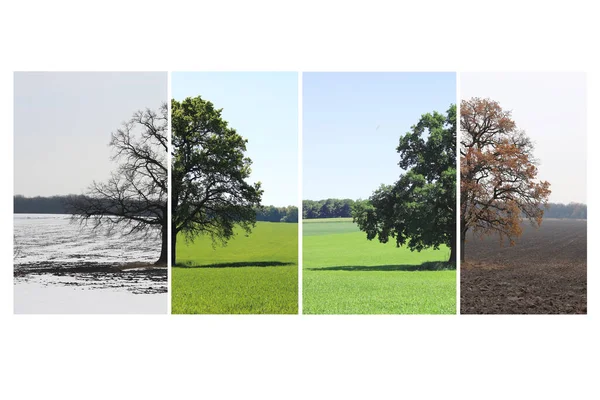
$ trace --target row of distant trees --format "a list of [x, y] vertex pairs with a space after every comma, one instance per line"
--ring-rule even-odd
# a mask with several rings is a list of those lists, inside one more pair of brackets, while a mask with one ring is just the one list
[[[356, 204], [368, 203], [368, 200], [334, 199], [330, 199], [320, 200], [303, 200], [303, 219], [324, 218], [341, 218], [352, 217], [352, 208]], [[581, 219], [587, 219], [587, 205], [573, 202], [568, 204], [556, 203], [548, 203], [548, 207], [544, 213], [544, 218], [558, 218]]]
[[567, 204], [555, 203], [548, 203], [548, 209], [544, 213], [544, 218], [560, 218], [583, 219], [587, 219], [587, 205], [579, 203], [572, 203]]
[[303, 219], [322, 218], [343, 218], [352, 217], [352, 208], [356, 202], [351, 199], [328, 199], [315, 201], [313, 200], [303, 200]]
[[14, 213], [30, 213], [53, 214], [68, 214], [66, 201], [68, 196], [36, 197], [26, 197], [22, 195], [14, 195]]
[[[69, 207], [69, 200], [76, 196], [26, 197], [22, 195], [14, 195], [14, 213], [28, 213], [51, 214], [69, 214], [73, 212]], [[298, 222], [298, 208], [293, 206], [283, 207], [265, 206], [256, 208], [256, 221], [283, 222]]]
[[294, 206], [282, 207], [269, 206], [266, 206], [256, 209], [256, 221], [281, 222], [298, 222], [298, 208]]
[[[359, 202], [368, 202], [368, 200], [336, 199], [315, 200], [303, 200], [303, 219], [322, 218], [347, 218], [352, 217], [352, 207]], [[66, 201], [70, 196], [32, 197], [26, 197], [22, 195], [14, 195], [14, 213], [70, 214]], [[256, 208], [256, 221], [283, 222], [298, 222], [298, 208], [294, 206], [283, 207], [269, 206]], [[573, 203], [568, 204], [554, 203], [548, 203], [548, 208], [544, 213], [544, 218], [556, 218], [587, 219], [587, 204]]]

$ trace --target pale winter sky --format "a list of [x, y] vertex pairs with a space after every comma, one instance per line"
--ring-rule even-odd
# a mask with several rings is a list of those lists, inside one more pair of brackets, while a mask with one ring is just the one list
[[463, 100], [473, 97], [490, 98], [497, 101], [504, 110], [512, 110], [512, 116], [518, 128], [524, 129], [535, 144], [534, 156], [540, 161], [538, 178], [550, 181], [552, 193], [549, 202], [567, 203], [572, 202], [586, 203], [586, 85], [584, 73], [559, 72], [477, 72], [477, 73], [460, 73], [460, 95]]
[[200, 96], [205, 100], [211, 101], [216, 108], [223, 108], [222, 117], [243, 137], [248, 140], [246, 153], [252, 160], [250, 182], [261, 181], [264, 192], [261, 204], [279, 206], [298, 205], [298, 74], [294, 72], [173, 72], [171, 81], [173, 98], [180, 101], [188, 97]]
[[117, 165], [110, 160], [111, 150], [108, 145], [111, 133], [120, 127], [121, 123], [129, 119], [135, 111], [147, 108], [158, 109], [161, 103], [168, 101], [167, 82], [167, 72], [16, 72], [14, 79], [14, 193], [29, 196], [45, 196], [83, 193], [93, 181], [105, 181]]

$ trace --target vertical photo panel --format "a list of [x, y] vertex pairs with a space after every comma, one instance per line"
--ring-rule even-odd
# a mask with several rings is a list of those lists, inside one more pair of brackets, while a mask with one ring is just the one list
[[461, 314], [587, 314], [587, 221], [586, 188], [586, 87], [585, 73], [547, 72], [460, 73], [460, 148]]
[[16, 72], [14, 79], [14, 313], [167, 313], [167, 276], [168, 76], [165, 72]]
[[298, 314], [298, 309], [298, 166], [298, 74], [290, 72], [196, 72], [184, 73], [174, 72], [172, 76], [172, 155], [171, 208], [172, 314]]
[[456, 77], [454, 73], [303, 73], [303, 201], [302, 210], [303, 244], [303, 314], [456, 314]]

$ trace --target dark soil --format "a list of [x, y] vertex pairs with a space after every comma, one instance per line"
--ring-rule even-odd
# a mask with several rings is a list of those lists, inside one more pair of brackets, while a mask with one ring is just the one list
[[524, 233], [513, 247], [506, 243], [502, 244], [497, 237], [488, 237], [482, 240], [469, 235], [465, 250], [466, 262], [461, 263], [461, 314], [587, 314], [587, 222], [580, 220], [544, 220], [540, 228], [536, 229], [528, 225], [524, 227]]
[[40, 263], [17, 264], [14, 268], [14, 274], [15, 282], [28, 280], [34, 277], [52, 276], [68, 278], [64, 280], [53, 281], [52, 284], [58, 284], [66, 286], [79, 286], [100, 289], [113, 288], [124, 289], [137, 294], [167, 293], [167, 268], [155, 268], [150, 265], [146, 268], [132, 269], [124, 269], [124, 265], [81, 262], [74, 263], [56, 262], [38, 262]]

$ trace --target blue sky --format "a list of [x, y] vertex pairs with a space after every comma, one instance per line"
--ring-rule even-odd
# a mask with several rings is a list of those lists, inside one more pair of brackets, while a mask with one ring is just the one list
[[253, 160], [251, 182], [261, 181], [264, 192], [262, 204], [280, 206], [297, 205], [298, 171], [298, 74], [294, 72], [174, 72], [171, 79], [172, 89], [172, 97], [177, 100], [200, 95], [203, 99], [211, 101], [216, 107], [223, 109], [222, 116], [240, 135], [248, 140], [247, 155]]
[[434, 111], [445, 112], [456, 100], [456, 73], [303, 73], [303, 199], [318, 200], [328, 198], [368, 198], [382, 183], [391, 184], [397, 180], [402, 171], [398, 166], [399, 156], [396, 151], [400, 135], [406, 133], [419, 119], [422, 114]]

